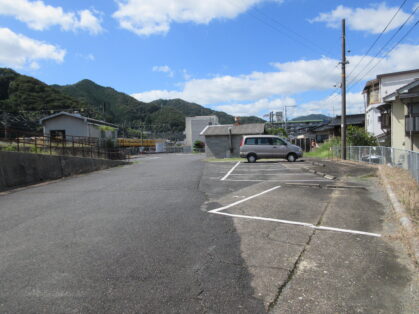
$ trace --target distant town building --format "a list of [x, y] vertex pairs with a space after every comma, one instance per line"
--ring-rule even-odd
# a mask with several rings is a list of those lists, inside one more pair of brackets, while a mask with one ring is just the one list
[[198, 140], [204, 142], [205, 140], [204, 136], [199, 134], [208, 126], [213, 125], [218, 125], [219, 123], [218, 117], [214, 115], [209, 116], [202, 116], [186, 117], [185, 124], [185, 136], [186, 136], [184, 144], [191, 147], [193, 146], [194, 142]]
[[240, 157], [240, 145], [243, 135], [257, 135], [264, 134], [265, 130], [265, 123], [253, 123], [255, 124], [231, 125], [224, 125], [208, 126], [201, 132], [201, 136], [205, 136], [206, 149], [205, 149], [207, 157], [220, 158]]
[[[330, 121], [330, 122], [326, 124], [320, 125], [309, 130], [311, 136], [315, 141], [319, 143], [323, 142], [328, 139], [334, 137], [341, 137], [341, 116], [337, 116]], [[365, 114], [353, 114], [351, 115], [346, 115], [346, 126], [350, 126], [365, 127]]]
[[87, 137], [103, 139], [116, 139], [117, 136], [118, 126], [107, 122], [86, 117], [85, 117], [77, 113], [60, 112], [43, 118], [40, 121], [43, 127], [44, 136], [58, 137], [63, 139], [71, 136], [76, 137]]
[[363, 90], [365, 109], [365, 125], [366, 131], [375, 136], [382, 142], [384, 142], [386, 137], [385, 129], [383, 130], [381, 126], [380, 110], [377, 108], [384, 104], [383, 98], [391, 94], [400, 88], [410, 83], [419, 77], [419, 69], [404, 71], [377, 75], [376, 79], [371, 80], [367, 82]]

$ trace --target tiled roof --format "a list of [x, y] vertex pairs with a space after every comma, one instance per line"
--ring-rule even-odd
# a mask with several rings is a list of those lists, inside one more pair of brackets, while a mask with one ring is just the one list
[[[346, 115], [346, 124], [349, 125], [361, 125], [365, 123], [365, 114], [354, 114], [352, 115]], [[336, 116], [330, 123], [329, 125], [336, 126], [340, 126], [341, 124], [341, 116]]]

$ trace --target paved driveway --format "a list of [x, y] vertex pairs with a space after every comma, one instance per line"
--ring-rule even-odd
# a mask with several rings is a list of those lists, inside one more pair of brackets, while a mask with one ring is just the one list
[[[355, 312], [408, 313], [409, 300], [404, 299], [412, 289], [411, 281], [412, 271], [404, 252], [396, 249], [386, 237], [395, 230], [387, 230], [391, 225], [382, 223], [388, 215], [384, 195], [368, 180], [349, 184], [366, 186], [366, 189], [327, 189], [330, 181], [303, 171], [304, 163], [241, 163], [232, 171], [234, 163], [204, 163], [201, 155], [161, 155], [141, 159], [135, 164], [75, 177], [0, 195], [0, 312], [11, 313], [239, 313], [262, 313], [268, 311], [280, 313], [350, 313]], [[303, 185], [311, 182], [319, 185]]]

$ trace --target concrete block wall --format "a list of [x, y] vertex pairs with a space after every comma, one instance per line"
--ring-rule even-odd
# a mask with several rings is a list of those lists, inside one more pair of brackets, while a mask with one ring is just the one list
[[232, 135], [232, 143], [233, 149], [230, 153], [229, 146], [229, 136], [205, 136], [206, 147], [205, 148], [206, 152], [206, 156], [212, 158], [221, 158], [240, 157], [240, 145], [242, 137], [241, 135]]
[[123, 161], [85, 158], [80, 157], [58, 156], [54, 156], [38, 154], [11, 152], [4, 152], [0, 151], [0, 190], [5, 190], [15, 187], [33, 184], [56, 179], [77, 174], [85, 173], [126, 164], [128, 163]]

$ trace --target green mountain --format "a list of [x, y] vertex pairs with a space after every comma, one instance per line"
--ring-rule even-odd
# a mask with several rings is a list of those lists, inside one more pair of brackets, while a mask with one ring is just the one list
[[[38, 122], [41, 117], [59, 111], [79, 111], [84, 115], [114, 123], [119, 125], [126, 135], [134, 134], [141, 129], [162, 136], [170, 136], [177, 139], [182, 138], [185, 125], [185, 117], [199, 115], [217, 115], [221, 124], [234, 123], [234, 117], [223, 112], [211, 110], [202, 106], [179, 99], [163, 100], [158, 100], [148, 103], [142, 102], [126, 94], [109, 87], [103, 87], [90, 80], [83, 80], [75, 84], [62, 86], [58, 85], [48, 85], [34, 78], [20, 74], [10, 69], [0, 68], [0, 111], [7, 112], [11, 116], [9, 120], [20, 121], [15, 127], [35, 130], [41, 129]], [[257, 117], [241, 117], [242, 123], [264, 122], [264, 120]]]
[[80, 111], [92, 117], [98, 118], [101, 116], [88, 104], [63, 94], [52, 87], [32, 77], [20, 74], [8, 68], [0, 68], [0, 111], [9, 113], [8, 126], [14, 128], [36, 131], [40, 129], [38, 121], [42, 117], [56, 111]]
[[321, 114], [309, 114], [311, 115], [301, 116], [297, 117], [292, 119], [291, 121], [298, 121], [315, 120], [326, 120], [328, 121], [332, 119], [331, 117]]
[[[97, 110], [102, 111], [106, 120], [120, 125], [125, 124], [135, 128], [142, 127], [143, 125], [151, 127], [154, 131], [179, 132], [183, 132], [185, 125], [185, 117], [200, 115], [217, 115], [221, 124], [228, 124], [234, 122], [234, 117], [226, 113], [209, 109], [195, 103], [188, 102], [181, 99], [175, 99], [165, 100], [161, 99], [153, 101], [149, 103], [142, 102], [124, 93], [119, 92], [112, 88], [101, 86], [89, 80], [83, 80], [75, 84], [63, 86], [53, 85], [57, 90], [67, 95], [87, 103]], [[265, 120], [252, 116], [250, 117], [241, 117], [241, 123], [250, 123], [265, 122]]]

